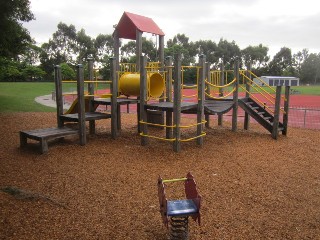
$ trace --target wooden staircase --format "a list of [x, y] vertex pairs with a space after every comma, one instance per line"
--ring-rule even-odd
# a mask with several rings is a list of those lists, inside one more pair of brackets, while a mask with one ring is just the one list
[[[255, 101], [251, 98], [249, 97], [247, 98], [242, 98], [238, 100], [239, 106], [247, 113], [252, 117], [267, 130], [271, 133], [272, 133], [273, 129], [274, 116], [270, 113], [268, 111]], [[279, 122], [278, 130], [279, 132], [283, 132], [284, 131], [284, 127], [283, 123]]]

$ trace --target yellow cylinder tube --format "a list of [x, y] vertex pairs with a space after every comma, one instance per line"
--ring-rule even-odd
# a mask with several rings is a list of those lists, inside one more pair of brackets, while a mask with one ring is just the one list
[[[126, 73], [121, 76], [119, 80], [119, 91], [123, 94], [127, 96], [139, 96], [140, 94], [140, 74]], [[163, 77], [158, 73], [151, 73], [147, 74], [147, 82], [149, 91], [149, 95], [152, 97], [160, 97], [162, 94], [164, 90], [165, 84]]]

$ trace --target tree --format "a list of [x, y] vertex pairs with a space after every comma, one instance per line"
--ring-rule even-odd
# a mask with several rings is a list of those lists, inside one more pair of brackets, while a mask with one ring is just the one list
[[132, 63], [136, 62], [136, 42], [134, 41], [130, 41], [128, 42], [122, 46], [121, 46], [120, 50], [121, 52], [122, 58], [125, 62], [129, 62]]
[[39, 63], [40, 61], [40, 56], [42, 52], [42, 48], [35, 45], [35, 42], [34, 42], [30, 44], [29, 43], [26, 50], [24, 54], [20, 55], [19, 58], [20, 62], [22, 62], [27, 65], [34, 65]]
[[305, 83], [309, 83], [318, 84], [320, 79], [320, 53], [318, 54], [311, 53], [305, 60], [301, 65], [301, 82]]
[[181, 54], [182, 56], [182, 65], [188, 66], [195, 63], [195, 57], [197, 53], [197, 51], [196, 47], [194, 43], [189, 43], [189, 38], [184, 35], [186, 34], [177, 34], [173, 39], [169, 39], [167, 42], [167, 46], [164, 50], [165, 52], [165, 56], [174, 56], [177, 54]]
[[269, 75], [278, 76], [284, 76], [289, 75], [293, 76], [295, 75], [295, 71], [292, 65], [292, 56], [291, 49], [290, 49], [286, 47], [282, 47], [278, 53], [274, 56], [273, 60], [269, 63], [268, 68], [268, 73]]
[[31, 81], [40, 80], [46, 73], [39, 67], [28, 65], [22, 69], [22, 74], [25, 79]]
[[86, 35], [85, 31], [86, 30], [82, 29], [78, 32], [77, 31], [76, 39], [76, 43], [75, 52], [77, 55], [78, 61], [80, 64], [83, 60], [83, 59], [87, 58], [87, 56], [91, 55], [95, 55], [96, 51], [95, 52], [93, 41], [90, 36]]
[[27, 22], [35, 19], [34, 16], [30, 10], [30, 0], [12, 0], [8, 1], [2, 0], [0, 3], [0, 56], [16, 59], [18, 58], [18, 55], [23, 54], [26, 50], [27, 46], [32, 42], [31, 37], [27, 29], [23, 27], [21, 22]]
[[226, 65], [227, 69], [229, 66], [230, 68], [236, 58], [240, 59], [241, 54], [239, 46], [234, 42], [236, 41], [228, 42], [228, 41], [221, 38], [217, 46], [217, 49], [216, 56], [221, 59], [224, 65]]
[[309, 54], [308, 50], [306, 49], [302, 49], [304, 50], [300, 51], [297, 53], [293, 55], [293, 65], [295, 68], [299, 77], [300, 77], [301, 73], [301, 67], [304, 61], [308, 58]]
[[50, 57], [51, 58], [59, 59], [62, 62], [72, 63], [75, 64], [76, 62], [77, 54], [76, 56], [77, 39], [77, 35], [75, 26], [71, 24], [69, 26], [61, 22], [57, 25], [58, 29], [53, 35], [52, 39], [49, 39], [48, 46], [47, 44], [46, 49], [45, 49]]
[[21, 81], [22, 77], [21, 66], [19, 62], [12, 60], [8, 60], [8, 59], [4, 57], [0, 57], [0, 81]]
[[76, 73], [72, 67], [71, 67], [66, 63], [62, 63], [60, 64], [62, 79], [65, 80], [71, 80], [76, 78]]
[[113, 45], [114, 41], [112, 35], [108, 34], [99, 34], [94, 41], [94, 47], [96, 50], [96, 60], [100, 62], [104, 62], [105, 56], [109, 56], [107, 58], [111, 57], [114, 53]]
[[[136, 62], [136, 42], [134, 41], [129, 41], [129, 42], [125, 44], [121, 47], [121, 51], [122, 57], [125, 62], [133, 63]], [[142, 39], [142, 53], [144, 53], [148, 60], [149, 61], [157, 61], [156, 57], [157, 55], [157, 50], [152, 40], [153, 39], [148, 39], [144, 37]]]
[[58, 65], [64, 62], [73, 65], [77, 63], [77, 34], [75, 26], [71, 24], [69, 26], [61, 22], [57, 26], [58, 30], [53, 34], [51, 39], [46, 43], [42, 44], [41, 48], [42, 50], [40, 57], [41, 66], [47, 74], [46, 78], [52, 78], [52, 74], [55, 65]]
[[213, 64], [217, 62], [218, 62], [218, 58], [216, 55], [217, 48], [217, 44], [216, 43], [211, 41], [212, 40], [200, 40], [196, 42], [195, 43], [194, 45], [198, 55], [204, 54], [205, 56], [206, 54], [207, 61]]
[[263, 67], [266, 65], [269, 60], [268, 51], [269, 50], [268, 47], [264, 46], [261, 44], [257, 45], [259, 46], [251, 46], [251, 45], [244, 49], [240, 51], [244, 62], [247, 67], [251, 62], [254, 68], [258, 68]]

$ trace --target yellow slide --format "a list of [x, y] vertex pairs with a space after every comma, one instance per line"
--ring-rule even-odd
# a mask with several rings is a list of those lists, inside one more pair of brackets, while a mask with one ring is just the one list
[[[70, 107], [64, 114], [71, 114], [78, 113], [78, 98], [76, 98], [73, 102]], [[88, 112], [89, 111], [89, 107], [90, 97], [85, 97], [85, 112]], [[97, 109], [98, 105], [99, 104], [94, 104], [94, 112]]]

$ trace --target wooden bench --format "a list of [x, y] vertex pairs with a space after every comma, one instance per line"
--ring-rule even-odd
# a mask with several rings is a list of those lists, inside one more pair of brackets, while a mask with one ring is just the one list
[[74, 135], [78, 135], [79, 134], [78, 130], [75, 130], [70, 128], [64, 127], [60, 127], [62, 128], [54, 128], [38, 129], [27, 131], [20, 131], [20, 147], [25, 147], [27, 144], [27, 138], [32, 139], [40, 142], [41, 152], [42, 154], [47, 152], [48, 150], [48, 142], [49, 140], [53, 140], [58, 138], [62, 138], [68, 136]]

